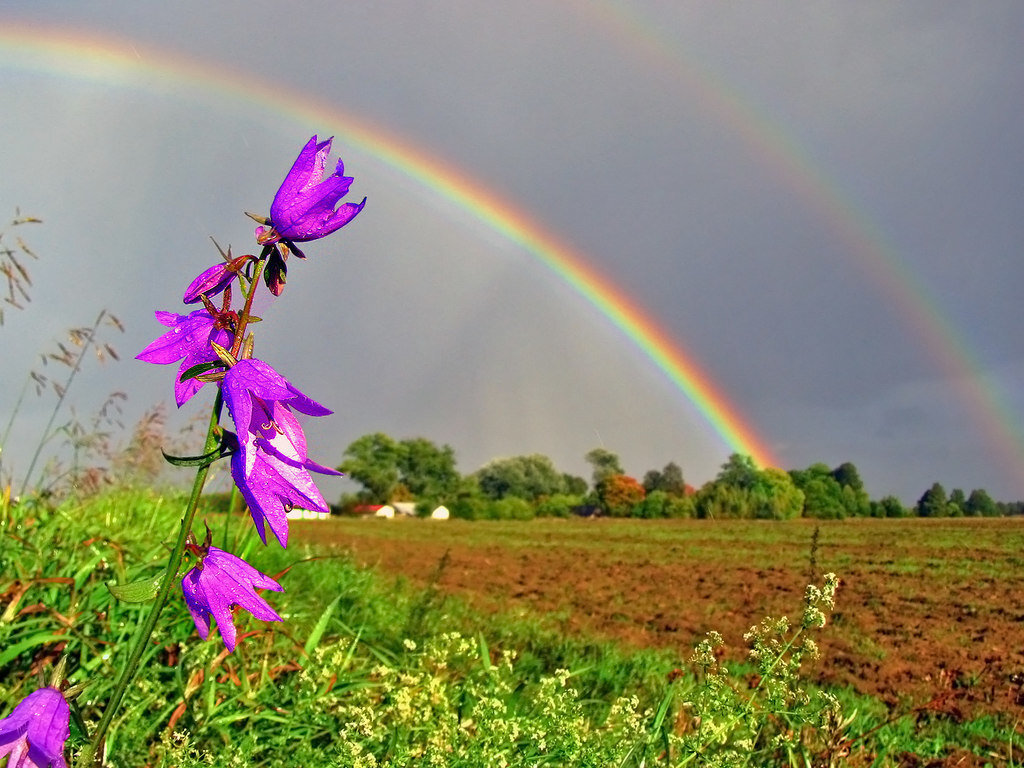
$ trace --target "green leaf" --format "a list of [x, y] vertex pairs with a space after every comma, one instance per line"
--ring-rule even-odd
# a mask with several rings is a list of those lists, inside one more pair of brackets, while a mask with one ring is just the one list
[[230, 440], [226, 431], [221, 434], [220, 444], [208, 453], [198, 456], [186, 457], [172, 456], [161, 450], [162, 455], [167, 462], [175, 466], [188, 467], [200, 467], [212, 465], [217, 459], [229, 456], [233, 451], [235, 442], [233, 435]]
[[152, 601], [157, 595], [162, 575], [152, 578], [147, 578], [127, 584], [108, 583], [107, 587], [113, 596], [120, 601], [128, 603], [143, 603]]
[[222, 363], [217, 360], [212, 362], [206, 362], [198, 364], [189, 368], [180, 375], [179, 381], [185, 381], [196, 377], [215, 368], [223, 367]]
[[480, 632], [477, 637], [481, 662], [483, 667], [486, 671], [490, 671], [492, 667], [489, 648], [482, 632]]
[[341, 598], [340, 593], [325, 609], [320, 616], [313, 629], [304, 646], [304, 651], [307, 656], [313, 651], [320, 641], [327, 627], [329, 621]]

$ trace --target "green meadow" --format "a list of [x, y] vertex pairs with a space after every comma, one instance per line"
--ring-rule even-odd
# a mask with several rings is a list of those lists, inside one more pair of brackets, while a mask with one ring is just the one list
[[[268, 595], [285, 622], [264, 624], [239, 611], [240, 645], [228, 655], [215, 632], [202, 643], [179, 596], [167, 608], [105, 747], [109, 764], [124, 766], [390, 766], [973, 765], [1019, 765], [1019, 723], [993, 715], [961, 721], [922, 713], [895, 713], [885, 702], [844, 689], [820, 690], [804, 671], [831, 619], [824, 581], [791, 608], [789, 623], [766, 617], [753, 628], [744, 660], [725, 664], [715, 633], [693, 638], [690, 655], [618, 645], [611, 640], [563, 631], [543, 615], [516, 610], [481, 612], [428, 579], [420, 584], [359, 566], [344, 547], [298, 543], [286, 550], [261, 545], [245, 518], [224, 519], [209, 510], [217, 546], [227, 546], [285, 585], [285, 593]], [[184, 501], [176, 496], [123, 491], [57, 506], [5, 503], [0, 521], [0, 704], [4, 711], [43, 682], [60, 659], [66, 659], [68, 682], [79, 689], [72, 706], [71, 757], [82, 746], [117, 673], [119, 663], [146, 606], [115, 601], [107, 587], [158, 575]], [[513, 549], [536, 537], [550, 547], [577, 546], [635, 549], [639, 520], [594, 540], [583, 527], [536, 523], [460, 524], [463, 532]], [[755, 553], [775, 550], [782, 527], [705, 523], [691, 541], [695, 552], [739, 545]], [[361, 523], [403, 538], [456, 535], [458, 529], [421, 521], [389, 528]], [[660, 524], [647, 528], [650, 554], [679, 530]], [[346, 535], [356, 541], [360, 523], [344, 523]]]

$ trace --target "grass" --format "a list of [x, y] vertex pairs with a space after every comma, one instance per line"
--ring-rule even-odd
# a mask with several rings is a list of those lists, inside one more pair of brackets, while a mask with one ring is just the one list
[[[312, 546], [262, 547], [245, 521], [209, 515], [216, 540], [281, 580], [287, 592], [267, 596], [286, 620], [279, 624], [238, 617], [241, 642], [235, 654], [226, 654], [216, 635], [201, 643], [180, 598], [167, 609], [141, 675], [109, 737], [107, 749], [111, 765], [380, 766], [429, 765], [790, 765], [795, 757], [828, 765], [848, 739], [855, 739], [850, 765], [902, 765], [905, 753], [939, 756], [958, 746], [995, 754], [990, 764], [1005, 765], [1013, 726], [987, 719], [961, 724], [916, 715], [888, 722], [884, 704], [843, 690], [832, 692], [841, 716], [831, 727], [822, 720], [833, 710], [791, 663], [799, 642], [779, 652], [777, 666], [720, 666], [713, 656], [679, 670], [680, 658], [666, 651], [625, 649], [602, 639], [567, 635], [546, 618], [516, 609], [483, 615], [429, 583], [416, 587], [358, 567], [342, 552]], [[118, 661], [144, 608], [113, 601], [104, 584], [128, 582], [157, 574], [172, 536], [182, 500], [146, 492], [122, 492], [64, 506], [4, 509], [0, 521], [0, 707], [5, 712], [43, 679], [62, 655], [68, 658], [69, 683], [87, 685], [73, 705], [72, 745], [80, 746], [116, 676]], [[710, 556], [745, 527], [749, 551], [804, 546], [812, 528], [795, 524], [681, 525], [600, 523], [600, 542], [589, 528], [543, 522], [392, 525], [335, 522], [353, 538], [365, 531], [410, 538], [460, 536], [481, 545], [608, 548], [617, 556], [651, 556], [666, 545]], [[870, 543], [870, 530], [855, 524], [849, 530]], [[985, 545], [1007, 548], [1005, 531]], [[795, 638], [792, 630], [778, 636], [780, 649]], [[955, 525], [943, 536], [961, 536]]]

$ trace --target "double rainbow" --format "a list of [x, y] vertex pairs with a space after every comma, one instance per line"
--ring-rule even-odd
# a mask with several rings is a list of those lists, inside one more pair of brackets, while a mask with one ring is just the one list
[[[680, 343], [663, 330], [647, 312], [591, 265], [585, 255], [539, 225], [529, 214], [506, 201], [466, 175], [410, 143], [331, 105], [214, 64], [88, 33], [7, 23], [0, 27], [0, 67], [89, 80], [126, 88], [200, 90], [229, 102], [288, 115], [309, 125], [311, 132], [335, 133], [344, 145], [360, 149], [405, 178], [452, 203], [517, 245], [569, 284], [637, 347], [689, 400], [732, 452], [751, 455], [760, 466], [776, 464], [768, 447]], [[601, 23], [633, 53], [645, 56], [677, 76], [681, 87], [693, 94], [712, 120], [727, 126], [749, 147], [752, 157], [795, 193], [828, 224], [880, 292], [903, 312], [906, 322], [959, 392], [995, 454], [1016, 479], [1024, 465], [1024, 438], [1013, 430], [1010, 410], [984, 381], [965, 344], [880, 232], [812, 163], [791, 138], [752, 107], [733, 89], [678, 50], [655, 27], [619, 4], [605, 2], [588, 5], [587, 17]]]

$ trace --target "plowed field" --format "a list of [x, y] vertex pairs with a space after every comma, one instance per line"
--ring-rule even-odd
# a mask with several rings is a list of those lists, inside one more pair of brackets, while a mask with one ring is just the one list
[[404, 575], [415, 583], [426, 583], [447, 551], [449, 557], [437, 585], [487, 611], [522, 607], [551, 617], [564, 631], [609, 637], [634, 645], [672, 648], [684, 659], [705, 630], [719, 630], [731, 648], [743, 649], [742, 634], [765, 615], [800, 616], [804, 586], [830, 570], [842, 577], [834, 617], [821, 637], [822, 659], [814, 670], [821, 680], [846, 684], [883, 699], [898, 711], [927, 706], [958, 718], [996, 712], [1018, 716], [1024, 709], [1024, 519], [946, 520], [880, 520], [761, 522], [727, 521], [541, 520], [526, 522], [339, 519], [294, 524], [296, 539], [338, 546], [385, 574]]

